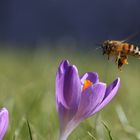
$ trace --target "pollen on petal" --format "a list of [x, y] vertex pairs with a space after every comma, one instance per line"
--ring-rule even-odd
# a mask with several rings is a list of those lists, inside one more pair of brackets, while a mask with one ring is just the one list
[[84, 90], [89, 87], [93, 84], [90, 80], [85, 80], [84, 83], [82, 91], [83, 90]]

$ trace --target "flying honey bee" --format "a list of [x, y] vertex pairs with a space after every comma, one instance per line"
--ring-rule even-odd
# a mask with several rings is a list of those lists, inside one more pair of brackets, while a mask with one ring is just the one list
[[106, 40], [108, 41], [104, 41], [102, 45], [103, 52], [103, 56], [104, 54], [108, 55], [108, 59], [111, 57], [109, 56], [114, 56], [115, 58], [115, 62], [118, 66], [118, 70], [119, 68], [121, 71], [121, 67], [125, 64], [128, 64], [128, 55], [138, 57], [136, 58], [140, 58], [140, 51], [138, 47], [132, 44], [126, 43], [124, 39], [124, 41], [110, 40]]

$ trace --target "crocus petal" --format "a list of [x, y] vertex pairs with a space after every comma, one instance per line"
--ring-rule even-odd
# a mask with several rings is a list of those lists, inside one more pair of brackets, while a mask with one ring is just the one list
[[78, 111], [77, 110], [76, 119], [77, 119], [80, 120], [78, 119], [82, 120], [90, 116], [96, 107], [97, 105], [101, 103], [104, 97], [106, 89], [106, 84], [102, 83], [98, 82], [100, 83], [94, 84], [96, 85], [91, 86], [82, 92], [81, 99]]
[[0, 140], [2, 140], [5, 133], [8, 127], [8, 123], [9, 119], [8, 114], [8, 110], [6, 108], [2, 108], [0, 111]]
[[77, 68], [75, 66], [69, 65], [68, 61], [63, 61], [60, 65], [57, 73], [56, 80], [56, 92], [57, 102], [60, 102], [63, 106], [64, 104], [65, 108], [70, 109], [68, 108], [75, 107], [79, 102], [80, 98], [81, 88], [80, 88], [81, 86], [80, 79], [79, 77]]
[[98, 82], [99, 82], [98, 74], [94, 72], [88, 72], [84, 74], [81, 78], [81, 82], [83, 85], [85, 80], [89, 80], [94, 84]]
[[58, 105], [60, 101], [64, 106], [68, 108], [68, 107], [65, 101], [63, 94], [64, 79], [65, 72], [68, 68], [69, 67], [69, 63], [66, 59], [65, 61], [62, 61], [58, 68], [58, 70], [56, 76], [56, 100], [57, 112], [58, 110]]
[[73, 117], [77, 111], [81, 95], [81, 84], [80, 79], [79, 77], [77, 68], [75, 66], [68, 64], [68, 62], [67, 61], [63, 61], [60, 65], [57, 73], [56, 82], [56, 91], [57, 109], [59, 114], [60, 126], [61, 130], [64, 130], [67, 125], [67, 124]]
[[66, 102], [69, 107], [69, 108], [78, 107], [79, 101], [80, 101], [81, 93], [81, 84], [80, 79], [79, 77], [77, 68], [74, 66], [69, 66], [69, 67], [65, 73], [64, 79], [64, 83], [63, 92], [64, 98]]
[[105, 97], [103, 98], [106, 98], [111, 92], [114, 88], [117, 88], [118, 89], [120, 85], [120, 78], [118, 78], [114, 81], [107, 87]]
[[112, 83], [108, 86], [103, 100], [101, 103], [101, 104], [98, 105], [94, 111], [92, 115], [99, 111], [109, 103], [116, 94], [120, 86], [120, 78], [117, 79]]

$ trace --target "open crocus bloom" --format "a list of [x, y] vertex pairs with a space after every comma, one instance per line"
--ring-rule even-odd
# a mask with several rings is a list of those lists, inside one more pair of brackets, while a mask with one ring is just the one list
[[5, 133], [8, 127], [9, 118], [8, 115], [8, 110], [6, 108], [2, 108], [0, 111], [0, 140], [2, 140], [4, 135], [5, 135]]
[[78, 126], [80, 122], [89, 117], [93, 115], [100, 110], [109, 103], [116, 94], [120, 85], [120, 79], [118, 78], [112, 83], [108, 86], [107, 87], [105, 83], [100, 82], [97, 73], [92, 72], [88, 72], [86, 73], [81, 77], [79, 77], [78, 71], [76, 67], [77, 66], [72, 65], [71, 66], [67, 60], [63, 61], [62, 61], [58, 69], [56, 77], [56, 104], [59, 117], [60, 125], [60, 140], [66, 140], [70, 133]]

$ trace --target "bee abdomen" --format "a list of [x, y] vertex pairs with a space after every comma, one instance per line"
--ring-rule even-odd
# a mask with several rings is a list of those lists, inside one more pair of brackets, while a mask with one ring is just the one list
[[130, 51], [129, 49], [130, 53], [129, 51], [130, 55], [132, 55], [138, 57], [140, 57], [140, 52], [139, 47], [132, 45], [130, 45]]

